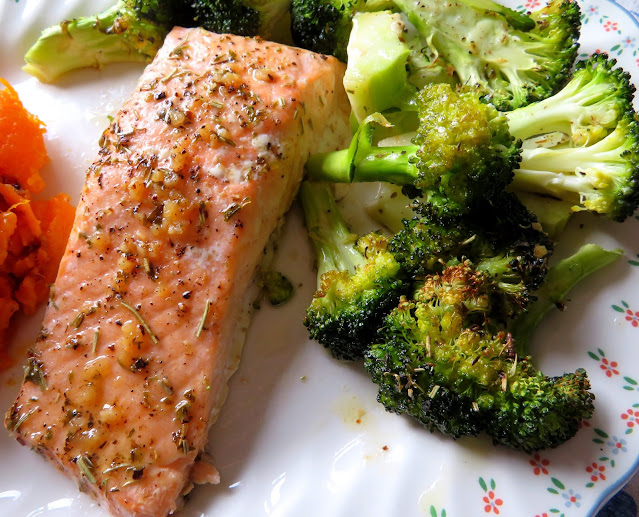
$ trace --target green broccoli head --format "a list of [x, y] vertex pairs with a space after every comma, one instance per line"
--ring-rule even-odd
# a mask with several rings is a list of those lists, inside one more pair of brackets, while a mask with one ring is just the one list
[[124, 0], [123, 3], [131, 10], [135, 13], [138, 19], [151, 21], [170, 28], [175, 24], [176, 16], [179, 16], [182, 7], [177, 0]]
[[498, 393], [487, 430], [494, 442], [527, 452], [559, 446], [576, 434], [582, 421], [591, 417], [594, 410], [593, 401], [595, 397], [589, 390], [590, 384], [585, 370], [579, 368], [576, 372], [557, 377], [548, 377], [538, 372], [531, 371], [512, 381], [505, 391]]
[[493, 316], [505, 322], [525, 308], [529, 301], [530, 293], [539, 287], [545, 277], [553, 247], [552, 243], [536, 222], [535, 216], [526, 209], [513, 194], [502, 192], [491, 201], [481, 203], [475, 210], [463, 216], [454, 218], [435, 218], [424, 215], [403, 221], [404, 227], [394, 235], [390, 242], [389, 248], [403, 269], [413, 276], [419, 277], [441, 272], [446, 265], [468, 259], [476, 263], [476, 268], [489, 276], [502, 292], [502, 296], [492, 309]]
[[512, 179], [512, 172], [520, 160], [520, 146], [509, 133], [506, 120], [493, 106], [481, 102], [474, 89], [463, 89], [455, 91], [447, 84], [437, 84], [423, 88], [418, 97], [420, 124], [413, 142], [417, 147], [414, 160], [418, 173], [414, 186], [421, 190], [428, 203], [438, 206], [443, 205], [448, 211], [452, 205], [460, 212], [482, 200], [492, 198], [497, 192], [502, 192]]
[[352, 18], [359, 11], [373, 12], [392, 8], [393, 4], [392, 0], [292, 0], [290, 12], [291, 16], [291, 30], [294, 42], [299, 46], [316, 52], [335, 56], [343, 62], [347, 62], [347, 48], [352, 28]]
[[191, 5], [193, 12], [193, 17], [196, 24], [210, 31], [220, 33], [228, 33], [247, 36], [254, 36], [259, 35], [266, 38], [277, 36], [276, 25], [286, 13], [290, 4], [290, 0], [277, 0], [273, 1], [257, 0], [193, 0]]
[[291, 30], [294, 42], [301, 47], [323, 54], [333, 55], [342, 61], [346, 62], [347, 58], [346, 50], [352, 26], [352, 18], [359, 2], [336, 0], [293, 0], [291, 7]]
[[327, 184], [306, 182], [302, 184], [301, 195], [308, 230], [316, 250], [318, 262], [318, 288], [308, 309], [304, 324], [308, 328], [310, 337], [327, 347], [335, 357], [342, 359], [360, 359], [368, 346], [373, 341], [384, 317], [397, 303], [400, 296], [407, 288], [403, 273], [388, 248], [387, 238], [375, 233], [357, 239], [349, 232]]
[[550, 96], [568, 79], [578, 48], [577, 41], [581, 24], [578, 4], [565, 0], [553, 0], [545, 7], [530, 14], [529, 19], [523, 16], [517, 17], [492, 6], [493, 2], [478, 2], [474, 0], [462, 0], [455, 2], [421, 2], [417, 0], [395, 0], [396, 5], [404, 12], [420, 34], [423, 42], [452, 66], [461, 84], [480, 86], [486, 93], [484, 98], [501, 110], [510, 110]]
[[359, 238], [357, 248], [362, 257], [363, 261], [352, 274], [346, 271], [331, 270], [321, 276], [319, 289], [315, 292], [304, 322], [309, 331], [309, 335], [329, 349], [335, 358], [351, 360], [361, 358], [368, 347], [375, 339], [377, 330], [386, 314], [396, 305], [402, 292], [407, 288], [401, 278], [399, 266], [387, 249], [387, 240], [376, 233]]
[[388, 410], [411, 416], [431, 430], [436, 429], [451, 436], [475, 435], [484, 430], [498, 443], [528, 452], [543, 448], [556, 446], [575, 434], [579, 422], [590, 417], [593, 411], [592, 398], [584, 371], [549, 379], [536, 371], [527, 358], [518, 357], [510, 334], [491, 320], [493, 296], [497, 289], [488, 276], [466, 262], [445, 269], [441, 274], [429, 276], [415, 295], [415, 301], [402, 299], [398, 307], [386, 318], [377, 342], [371, 346], [365, 357], [365, 366], [379, 387], [378, 399]]
[[210, 31], [218, 33], [228, 33], [249, 36], [258, 35], [260, 27], [260, 15], [257, 10], [239, 0], [195, 0], [192, 5], [195, 20], [202, 27]]
[[306, 164], [309, 178], [322, 181], [349, 182], [384, 181], [411, 187], [420, 198], [420, 203], [429, 206], [435, 214], [452, 216], [467, 213], [478, 202], [491, 198], [503, 190], [511, 181], [514, 168], [520, 160], [520, 143], [509, 134], [505, 118], [492, 106], [481, 102], [475, 89], [462, 88], [456, 91], [449, 84], [430, 84], [420, 91], [416, 101], [419, 117], [419, 128], [408, 145], [388, 146], [383, 147], [374, 144], [376, 128], [393, 127], [379, 112], [369, 116], [359, 127], [348, 150], [313, 155]]

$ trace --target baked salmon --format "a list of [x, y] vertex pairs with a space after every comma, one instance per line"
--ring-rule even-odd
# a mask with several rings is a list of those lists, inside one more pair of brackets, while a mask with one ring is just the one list
[[22, 388], [4, 423], [17, 439], [53, 461], [115, 515], [156, 516], [171, 514], [194, 483], [219, 481], [217, 471], [205, 459], [206, 436], [226, 397], [227, 381], [238, 366], [251, 299], [247, 295], [269, 238], [294, 198], [308, 153], [342, 148], [349, 139], [349, 105], [342, 84], [344, 66], [333, 58], [257, 39], [213, 34], [200, 29], [175, 28], [140, 79], [136, 90], [101, 137], [99, 155], [88, 171], [71, 234], [50, 299], [39, 338], [29, 354]]

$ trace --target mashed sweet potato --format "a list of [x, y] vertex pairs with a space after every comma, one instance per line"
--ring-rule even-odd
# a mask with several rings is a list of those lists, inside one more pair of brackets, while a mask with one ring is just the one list
[[0, 370], [5, 363], [7, 343], [12, 316], [19, 311], [32, 315], [48, 297], [49, 287], [54, 281], [73, 221], [75, 210], [66, 194], [60, 194], [48, 200], [34, 200], [33, 195], [40, 193], [46, 184], [39, 171], [48, 160], [43, 137], [44, 124], [24, 108], [15, 90], [4, 80], [0, 78]]

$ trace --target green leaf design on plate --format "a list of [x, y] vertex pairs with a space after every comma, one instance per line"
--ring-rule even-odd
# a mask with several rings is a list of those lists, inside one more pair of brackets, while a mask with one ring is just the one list
[[479, 477], [478, 481], [480, 486], [485, 493], [487, 490], [487, 485], [485, 481], [482, 477]]
[[555, 486], [561, 490], [565, 490], [565, 485], [560, 481], [557, 478], [551, 477], [551, 480]]
[[594, 430], [595, 434], [603, 438], [609, 438], [609, 435], [604, 431], [598, 428], [596, 428], [592, 429]]
[[431, 505], [429, 510], [430, 514], [431, 517], [446, 517], [446, 510], [444, 509], [441, 510], [441, 514], [438, 514], [438, 512], [435, 506], [433, 505]]

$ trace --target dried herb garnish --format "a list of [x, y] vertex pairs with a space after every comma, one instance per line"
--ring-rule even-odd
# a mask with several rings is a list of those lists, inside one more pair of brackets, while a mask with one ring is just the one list
[[142, 324], [144, 328], [148, 333], [154, 344], [158, 344], [159, 340], [156, 334], [152, 330], [146, 321], [136, 309], [132, 306], [123, 300], [120, 300], [121, 305], [130, 311], [138, 320]]
[[156, 272], [156, 271], [152, 263], [145, 257], [143, 260], [143, 266], [145, 271], [150, 279], [154, 281], [158, 279]]
[[244, 197], [240, 202], [236, 202], [232, 203], [225, 208], [222, 212], [224, 215], [224, 221], [227, 222], [240, 210], [245, 206], [251, 202], [250, 197]]
[[7, 422], [7, 430], [11, 432], [16, 432], [25, 421], [34, 413], [40, 408], [36, 407], [26, 413], [23, 413], [17, 421], [9, 420]]
[[24, 377], [23, 382], [31, 382], [37, 385], [44, 391], [47, 389], [47, 384], [45, 376], [43, 369], [44, 364], [40, 361], [34, 357], [29, 357], [26, 364], [24, 368]]
[[211, 303], [212, 302], [208, 299], [207, 299], [202, 317], [199, 325], [196, 331], [196, 337], [200, 337], [203, 330], [204, 330], [206, 321], [208, 317], [209, 310]]
[[90, 483], [94, 484], [96, 483], [96, 479], [92, 471], [94, 467], [93, 463], [87, 455], [82, 455], [77, 457], [76, 462], [82, 473]]
[[71, 323], [71, 326], [76, 329], [80, 327], [85, 317], [85, 313], [83, 312], [79, 312]]
[[98, 327], [95, 331], [92, 344], [92, 353], [96, 353], [98, 342], [99, 338], [100, 330]]

